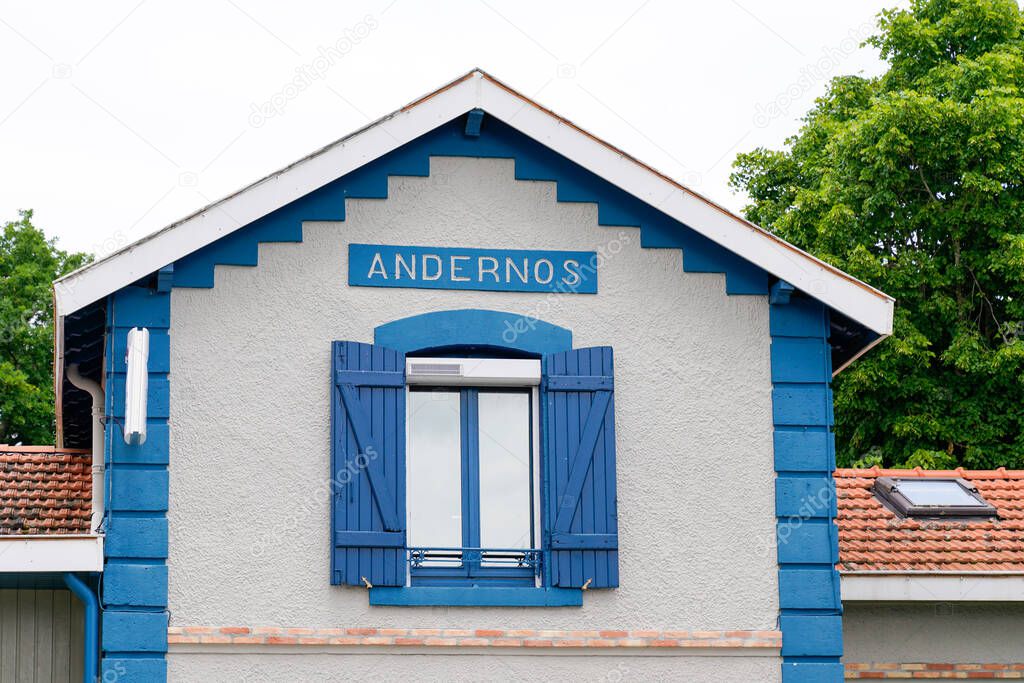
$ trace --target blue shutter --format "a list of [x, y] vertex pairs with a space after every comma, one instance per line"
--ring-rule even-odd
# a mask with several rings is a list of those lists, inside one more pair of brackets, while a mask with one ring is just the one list
[[593, 347], [549, 355], [544, 358], [544, 433], [546, 460], [546, 511], [545, 538], [549, 554], [549, 579], [552, 586], [602, 588], [618, 586], [618, 554], [613, 379], [613, 356], [611, 347]]
[[404, 354], [382, 347], [363, 343], [333, 342], [331, 423], [332, 427], [332, 584], [404, 586], [406, 579], [405, 495], [405, 401]]

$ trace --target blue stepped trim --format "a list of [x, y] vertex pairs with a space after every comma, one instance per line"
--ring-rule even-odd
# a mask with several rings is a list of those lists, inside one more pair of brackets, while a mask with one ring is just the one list
[[776, 500], [780, 626], [783, 636], [783, 683], [815, 683], [843, 681], [840, 584], [835, 565], [838, 559], [835, 483], [831, 472], [835, 469], [831, 380], [828, 310], [822, 303], [795, 294], [775, 297], [770, 303], [771, 365], [776, 483]]
[[[109, 296], [107, 310], [106, 384], [107, 508], [104, 576], [102, 586], [103, 623], [101, 672], [104, 680], [133, 681], [166, 681], [168, 575], [167, 568], [168, 451], [170, 295], [165, 284], [156, 291], [131, 285]], [[126, 337], [132, 327], [147, 327], [150, 333], [147, 440], [143, 445], [129, 446], [123, 440], [125, 361]]]
[[470, 606], [502, 606], [537, 607], [582, 606], [582, 589], [542, 588], [484, 587], [376, 587], [370, 589], [370, 604], [384, 606], [443, 606], [447, 607]]
[[694, 273], [725, 273], [728, 294], [768, 295], [767, 273], [695, 231], [491, 116], [484, 119], [477, 135], [467, 135], [467, 117], [460, 117], [337, 179], [174, 263], [173, 287], [213, 288], [215, 265], [257, 266], [259, 242], [302, 242], [302, 221], [344, 221], [346, 198], [386, 199], [389, 176], [429, 176], [429, 157], [443, 156], [515, 159], [515, 179], [557, 182], [557, 201], [597, 203], [599, 225], [640, 227], [642, 246], [650, 248], [680, 248], [683, 252], [683, 270]]
[[570, 350], [572, 346], [572, 334], [570, 330], [520, 314], [477, 309], [460, 309], [434, 312], [404, 318], [378, 326], [374, 331], [374, 343], [404, 353], [444, 349], [455, 346], [463, 347], [470, 346], [486, 349], [504, 348], [517, 350], [538, 356]]

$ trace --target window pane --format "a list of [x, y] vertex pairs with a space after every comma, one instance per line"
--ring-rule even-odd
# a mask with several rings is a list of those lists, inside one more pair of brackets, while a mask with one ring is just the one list
[[462, 547], [462, 504], [460, 414], [460, 397], [458, 391], [410, 391], [409, 398], [409, 417], [407, 499], [410, 513], [409, 544], [416, 547]]
[[526, 392], [481, 392], [479, 396], [480, 528], [482, 548], [532, 548], [532, 536], [530, 412], [530, 394]]
[[911, 504], [917, 506], [974, 506], [983, 507], [985, 506], [963, 489], [959, 483], [952, 481], [905, 480], [898, 480], [897, 487], [898, 491], [910, 500]]

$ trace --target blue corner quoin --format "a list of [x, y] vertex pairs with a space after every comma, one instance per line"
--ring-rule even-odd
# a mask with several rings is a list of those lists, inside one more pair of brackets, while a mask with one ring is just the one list
[[797, 295], [780, 298], [770, 305], [771, 361], [776, 487], [777, 540], [779, 572], [780, 628], [783, 635], [782, 683], [819, 683], [843, 681], [840, 582], [835, 565], [838, 560], [837, 511], [834, 479], [835, 459], [831, 381], [831, 356], [828, 342], [829, 324], [828, 309], [818, 301]]
[[[170, 293], [131, 285], [109, 296], [107, 310], [106, 387], [106, 455], [108, 500], [104, 569], [101, 596], [102, 609], [101, 680], [116, 680], [120, 683], [165, 681], [168, 616], [167, 536], [168, 482], [169, 351]], [[148, 327], [150, 338], [147, 440], [141, 445], [126, 445], [122, 431], [124, 420], [125, 347], [128, 331], [134, 327]]]

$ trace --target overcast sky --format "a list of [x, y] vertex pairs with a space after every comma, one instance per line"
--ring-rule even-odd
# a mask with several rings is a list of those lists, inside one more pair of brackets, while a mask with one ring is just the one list
[[495, 0], [272, 3], [268, 0], [140, 1], [121, 2], [0, 3], [0, 220], [13, 220], [19, 207], [36, 210], [36, 223], [65, 248], [104, 254], [139, 238], [393, 110], [477, 66], [585, 128], [730, 208], [739, 211], [745, 201], [728, 190], [727, 179], [735, 155], [760, 145], [779, 147], [834, 74], [877, 74], [883, 69], [874, 51], [857, 45], [874, 30], [874, 15], [897, 0], [819, 0], [687, 2], [668, 0], [557, 3]]

